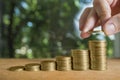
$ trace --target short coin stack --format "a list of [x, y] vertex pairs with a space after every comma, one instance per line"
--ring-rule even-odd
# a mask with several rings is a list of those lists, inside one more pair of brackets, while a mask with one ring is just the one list
[[73, 65], [73, 70], [88, 70], [89, 68], [89, 54], [88, 50], [83, 50], [73, 49], [75, 50], [71, 50], [72, 55], [71, 53], [72, 57], [73, 63], [72, 61]]
[[106, 52], [106, 45], [107, 47], [106, 41], [100, 40], [93, 40], [89, 41], [89, 43], [90, 54], [91, 64], [91, 69], [96, 70], [106, 70], [107, 69], [107, 65]]
[[26, 64], [25, 66], [25, 70], [28, 71], [40, 71], [40, 64], [38, 63], [29, 63], [31, 64]]
[[55, 71], [56, 69], [56, 62], [53, 60], [43, 60], [45, 61], [41, 61], [41, 70], [44, 71]]
[[14, 71], [23, 71], [24, 70], [24, 66], [14, 66], [12, 67], [11, 67], [7, 70]]
[[57, 70], [62, 71], [68, 71], [72, 69], [71, 58], [72, 57], [59, 56], [56, 57], [57, 66]]

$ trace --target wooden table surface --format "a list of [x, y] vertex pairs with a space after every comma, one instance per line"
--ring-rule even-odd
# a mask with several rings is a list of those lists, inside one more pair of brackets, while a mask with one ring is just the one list
[[0, 80], [120, 80], [120, 59], [109, 59], [108, 62], [108, 70], [104, 71], [97, 71], [93, 70], [83, 71], [50, 71], [52, 72], [48, 71], [50, 72], [44, 71], [24, 71], [16, 72], [8, 71], [7, 69], [12, 66], [23, 65], [24, 65], [28, 63], [33, 63], [33, 62], [37, 63], [37, 62], [39, 63], [41, 59], [0, 59]]

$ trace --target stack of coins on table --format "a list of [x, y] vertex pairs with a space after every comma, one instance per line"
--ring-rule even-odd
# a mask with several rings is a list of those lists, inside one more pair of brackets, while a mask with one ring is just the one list
[[14, 66], [12, 67], [11, 67], [7, 70], [14, 71], [24, 71], [24, 66]]
[[40, 71], [40, 64], [38, 63], [29, 63], [31, 64], [26, 64], [25, 66], [25, 70], [28, 71]]
[[91, 64], [91, 69], [94, 70], [106, 70], [107, 68], [107, 61], [106, 56], [107, 58], [106, 53], [106, 45], [107, 47], [106, 41], [100, 40], [93, 40], [89, 41], [89, 43], [90, 54]]
[[68, 71], [72, 69], [71, 58], [72, 57], [61, 56], [57, 56], [56, 59], [57, 66], [57, 70], [62, 71]]
[[56, 62], [53, 60], [43, 60], [45, 61], [41, 61], [41, 70], [44, 71], [55, 71], [56, 69]]
[[88, 70], [89, 68], [89, 51], [88, 50], [84, 50], [74, 49], [75, 50], [71, 50], [72, 59], [73, 63], [72, 61], [73, 65], [73, 70]]

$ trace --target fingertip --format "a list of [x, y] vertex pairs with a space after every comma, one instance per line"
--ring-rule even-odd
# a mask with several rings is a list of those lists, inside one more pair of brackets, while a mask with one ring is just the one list
[[90, 37], [91, 34], [89, 33], [85, 33], [83, 32], [79, 35], [84, 39]]

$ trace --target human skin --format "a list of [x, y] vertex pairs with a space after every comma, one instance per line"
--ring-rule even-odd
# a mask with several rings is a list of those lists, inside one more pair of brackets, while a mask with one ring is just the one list
[[88, 32], [91, 31], [96, 27], [99, 26], [103, 27], [102, 28], [102, 29], [106, 35], [110, 35], [120, 32], [120, 0], [94, 0], [93, 3], [93, 7], [89, 8], [86, 8], [80, 18], [79, 23], [80, 23], [79, 26], [81, 33], [80, 35], [82, 38], [86, 38], [90, 36], [92, 34]]

